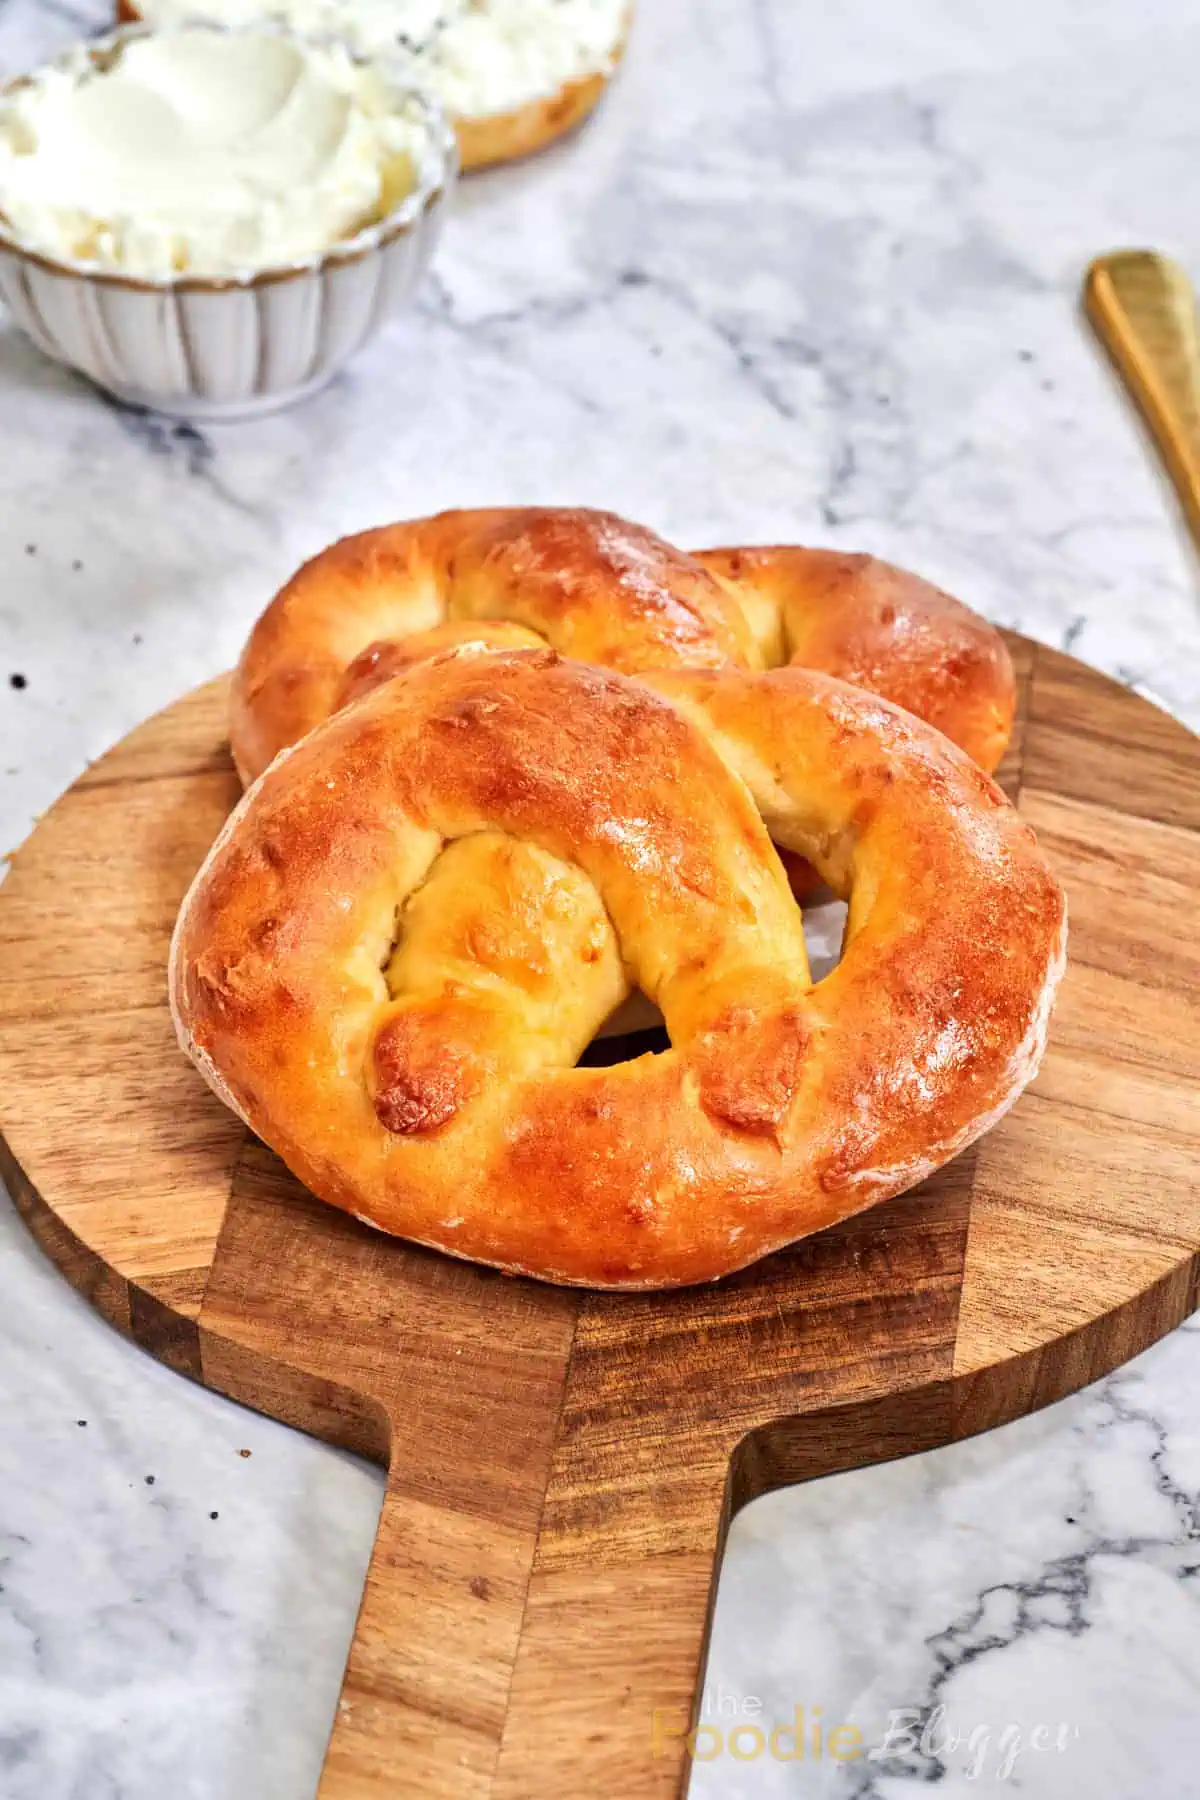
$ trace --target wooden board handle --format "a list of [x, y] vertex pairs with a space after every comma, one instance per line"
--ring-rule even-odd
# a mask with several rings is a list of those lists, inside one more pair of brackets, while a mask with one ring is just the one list
[[[630, 1395], [657, 1361], [650, 1315], [671, 1332], [678, 1305], [610, 1297], [594, 1303], [578, 1291], [510, 1279], [381, 1236], [308, 1196], [260, 1143], [244, 1145], [204, 1304], [206, 1378], [234, 1397], [261, 1400], [264, 1360], [287, 1352], [308, 1378], [271, 1397], [269, 1411], [389, 1462], [380, 1522], [319, 1793], [320, 1800], [530, 1800], [594, 1800], [597, 1792], [673, 1800], [687, 1782], [686, 1731], [703, 1667], [711, 1602], [728, 1511], [736, 1427], [697, 1430], [695, 1398], [685, 1391], [668, 1428], [647, 1427]], [[591, 1385], [614, 1361], [601, 1342], [614, 1331], [624, 1344], [619, 1382]], [[365, 1436], [342, 1395], [363, 1395], [376, 1427]], [[329, 1416], [300, 1401], [312, 1383]]]
[[1108, 253], [1091, 263], [1083, 284], [1086, 314], [1147, 423], [1184, 510], [1194, 538], [1200, 547], [1200, 342], [1194, 293], [1185, 271], [1170, 259], [1148, 249]]
[[530, 1800], [530, 1795], [554, 1795], [556, 1800], [590, 1800], [610, 1795], [639, 1800], [677, 1800], [685, 1793], [691, 1768], [688, 1735], [696, 1716], [728, 1514], [727, 1483], [715, 1483], [675, 1496], [645, 1490], [616, 1498], [607, 1516], [543, 1531], [529, 1592], [497, 1773], [493, 1800]]
[[397, 1446], [319, 1790], [319, 1800], [360, 1800], [402, 1793], [414, 1800], [475, 1800], [490, 1795], [534, 1545], [534, 1533], [508, 1530], [486, 1515], [430, 1504], [411, 1489], [403, 1446]]
[[[473, 1511], [428, 1505], [412, 1490], [405, 1446], [398, 1442], [317, 1800], [376, 1800], [402, 1792], [407, 1800], [519, 1800], [550, 1793], [558, 1800], [593, 1800], [598, 1792], [671, 1800], [684, 1793], [690, 1772], [688, 1738], [704, 1663], [728, 1503], [719, 1488], [698, 1512], [694, 1490], [665, 1536], [688, 1541], [664, 1550], [645, 1540], [647, 1493], [613, 1498], [612, 1508], [581, 1533], [544, 1524], [533, 1560], [533, 1537]], [[553, 1474], [545, 1511], [558, 1511]]]

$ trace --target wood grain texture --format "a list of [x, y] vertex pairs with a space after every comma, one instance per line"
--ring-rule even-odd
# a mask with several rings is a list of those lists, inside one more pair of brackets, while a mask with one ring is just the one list
[[50, 1256], [116, 1327], [168, 1365], [287, 1422], [388, 1464], [387, 1496], [321, 1788], [322, 1800], [500, 1800], [677, 1797], [688, 1777], [682, 1734], [695, 1705], [724, 1530], [740, 1504], [781, 1484], [929, 1448], [1029, 1411], [1115, 1366], [1178, 1322], [1196, 1303], [1200, 1218], [1200, 945], [1187, 925], [1200, 883], [1200, 741], [1145, 703], [1064, 657], [1012, 640], [1022, 688], [1018, 727], [1001, 779], [1040, 835], [1071, 897], [1072, 958], [1042, 1075], [1000, 1127], [922, 1187], [714, 1287], [662, 1296], [592, 1295], [510, 1280], [382, 1237], [312, 1200], [212, 1097], [173, 1045], [166, 1007], [164, 957], [175, 908], [238, 788], [224, 749], [225, 686], [214, 683], [142, 728], [86, 773], [37, 828], [0, 893], [0, 1163], [19, 1205]]

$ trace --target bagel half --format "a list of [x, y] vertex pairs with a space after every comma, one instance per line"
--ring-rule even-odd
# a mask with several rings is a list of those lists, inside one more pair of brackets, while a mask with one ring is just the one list
[[[533, 97], [506, 110], [476, 115], [450, 114], [458, 141], [460, 168], [466, 173], [524, 158], [541, 150], [578, 128], [595, 110], [624, 57], [633, 15], [633, 0], [628, 0], [622, 26], [609, 54], [607, 67], [564, 80], [552, 93]], [[117, 0], [118, 23], [158, 23], [174, 14], [171, 22], [182, 22], [199, 14], [220, 17], [219, 5], [170, 7], [165, 12], [149, 0], [142, 11], [130, 0]], [[287, 16], [284, 9], [266, 16]]]

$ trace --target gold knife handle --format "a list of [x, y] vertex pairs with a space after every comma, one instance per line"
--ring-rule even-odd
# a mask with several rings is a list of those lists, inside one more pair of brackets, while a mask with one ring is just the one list
[[1195, 541], [1200, 548], [1200, 341], [1194, 292], [1184, 269], [1168, 258], [1147, 249], [1107, 253], [1090, 264], [1084, 283], [1083, 308], [1145, 419], [1182, 504]]

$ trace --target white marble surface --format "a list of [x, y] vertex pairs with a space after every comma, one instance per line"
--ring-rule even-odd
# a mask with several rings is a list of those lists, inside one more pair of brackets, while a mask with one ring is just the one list
[[[114, 409], [0, 325], [0, 832], [6, 849], [86, 761], [146, 713], [230, 661], [255, 611], [299, 558], [342, 530], [447, 504], [531, 499], [592, 501], [630, 512], [685, 542], [797, 537], [876, 550], [916, 565], [992, 613], [1135, 682], [1200, 724], [1200, 624], [1193, 567], [1158, 479], [1075, 310], [1081, 265], [1104, 246], [1153, 241], [1199, 268], [1200, 31], [1185, 0], [911, 0], [901, 8], [860, 0], [645, 0], [629, 66], [591, 132], [540, 161], [469, 184], [422, 304], [321, 399], [269, 421], [203, 433]], [[990, 1731], [990, 1742], [852, 1763], [715, 1760], [697, 1771], [692, 1800], [840, 1795], [905, 1800], [925, 1783], [962, 1797], [1006, 1782], [1028, 1795], [1189, 1800], [1196, 1793], [1200, 1700], [1200, 1332], [1186, 1329], [1098, 1390], [975, 1444], [771, 1497], [735, 1526], [709, 1672], [713, 1716], [787, 1720], [798, 1703], [881, 1743], [890, 1711], [945, 1705], [953, 1732]], [[191, 1388], [114, 1338], [47, 1268], [6, 1211], [0, 1218], [0, 1795], [3, 1800], [297, 1800], [313, 1791], [379, 1492], [376, 1474]], [[0, 0], [0, 69], [13, 69], [102, 14], [92, 0]]]

